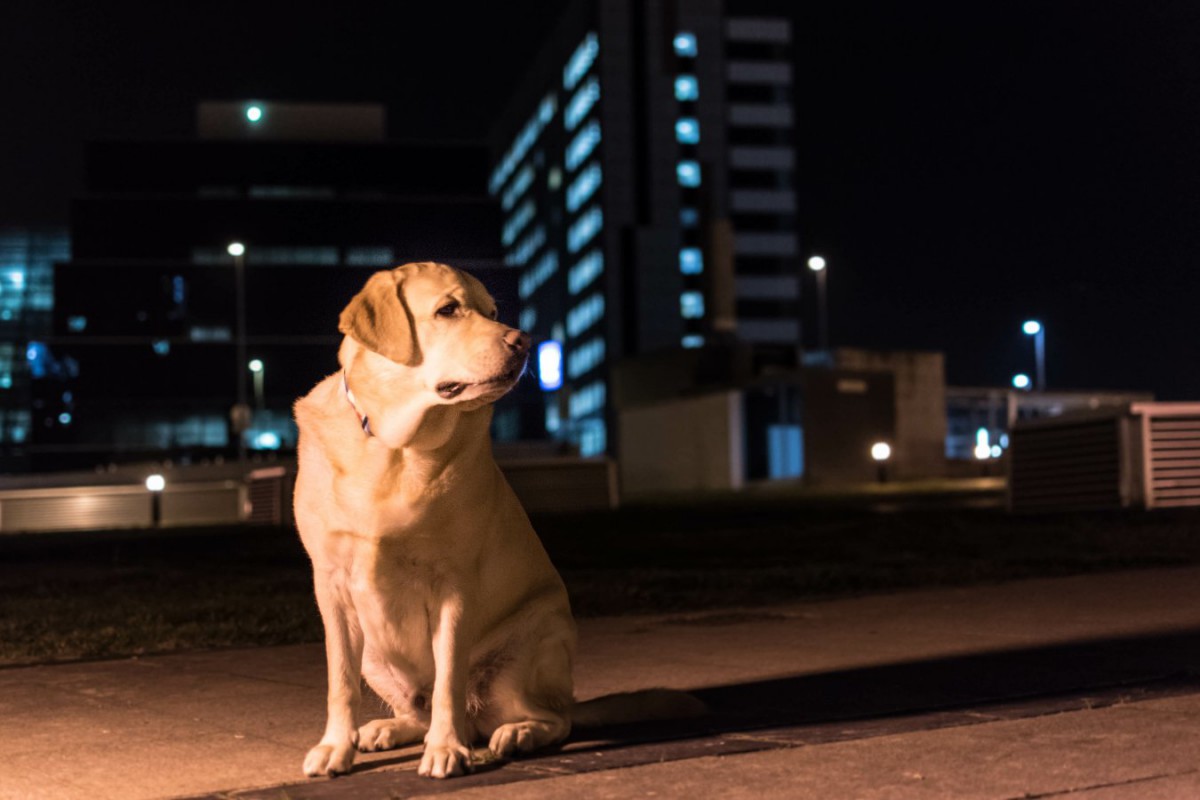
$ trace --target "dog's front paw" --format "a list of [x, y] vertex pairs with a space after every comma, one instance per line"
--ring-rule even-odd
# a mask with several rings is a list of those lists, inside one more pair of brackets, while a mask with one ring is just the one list
[[332, 776], [349, 772], [355, 757], [356, 746], [353, 741], [348, 740], [337, 744], [330, 744], [323, 742], [313, 747], [308, 753], [304, 761], [303, 770], [307, 777]]
[[427, 743], [424, 752], [418, 771], [421, 776], [441, 779], [458, 775], [462, 775], [471, 769], [471, 754], [469, 749], [459, 741], [452, 740], [443, 744]]

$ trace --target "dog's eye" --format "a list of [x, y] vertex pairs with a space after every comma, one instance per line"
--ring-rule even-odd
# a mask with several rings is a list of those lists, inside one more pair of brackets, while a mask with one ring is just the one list
[[436, 310], [436, 314], [441, 317], [452, 317], [456, 314], [460, 307], [460, 304], [456, 301], [451, 301]]

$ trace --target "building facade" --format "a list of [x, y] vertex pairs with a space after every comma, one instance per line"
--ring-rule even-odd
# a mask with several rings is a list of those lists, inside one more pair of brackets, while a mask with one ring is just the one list
[[[72, 202], [73, 257], [57, 266], [53, 328], [44, 341], [47, 357], [76, 365], [55, 390], [73, 398], [69, 417], [46, 428], [35, 426], [34, 448], [48, 465], [64, 468], [149, 458], [187, 460], [235, 456], [241, 444], [250, 451], [286, 449], [296, 444], [290, 404], [337, 367], [337, 315], [373, 271], [413, 260], [441, 260], [475, 271], [499, 298], [502, 312], [516, 325], [516, 276], [500, 268], [497, 204], [486, 195], [487, 151], [484, 146], [386, 140], [381, 106], [240, 102], [201, 104], [197, 138], [175, 141], [91, 143], [86, 150], [85, 194]], [[250, 406], [250, 420], [230, 418], [234, 405]], [[227, 248], [236, 241], [245, 249], [237, 258]]]
[[791, 21], [763, 5], [715, 0], [579, 0], [567, 9], [494, 130], [489, 191], [502, 207], [501, 241], [506, 265], [520, 273], [521, 325], [545, 345], [543, 366], [562, 378], [545, 382], [544, 414], [520, 432], [530, 438], [547, 435], [576, 444], [584, 456], [613, 450], [612, 367], [620, 358], [675, 348], [698, 348], [737, 340], [757, 347], [795, 349], [800, 340], [800, 247], [797, 234], [796, 162]]

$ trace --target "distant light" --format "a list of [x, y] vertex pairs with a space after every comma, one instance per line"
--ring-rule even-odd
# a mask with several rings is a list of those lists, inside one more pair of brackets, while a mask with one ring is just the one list
[[1000, 445], [993, 445], [991, 448], [991, 457], [995, 458], [999, 458], [1002, 454], [1002, 449]]
[[990, 436], [988, 429], [984, 427], [977, 428], [976, 437], [977, 446], [981, 446], [985, 448], [989, 448]]
[[988, 445], [982, 444], [977, 444], [974, 449], [975, 458], [979, 460], [985, 460], [991, 457], [991, 449]]
[[539, 385], [543, 391], [555, 391], [563, 386], [562, 362], [562, 343], [552, 339], [541, 342], [538, 347], [538, 367]]
[[59, 415], [58, 419], [59, 423], [65, 426], [71, 424], [72, 420], [72, 416], [69, 412], [64, 412]]
[[999, 442], [1001, 447], [1006, 449], [1009, 445], [1009, 437], [1007, 433], [1002, 433], [999, 438]]
[[147, 477], [145, 483], [146, 488], [152, 492], [161, 492], [165, 487], [165, 478], [160, 474], [154, 474]]
[[677, 100], [681, 102], [697, 101], [699, 93], [698, 83], [696, 77], [692, 75], [679, 75], [675, 81], [675, 95]]
[[1023, 390], [1030, 388], [1031, 384], [1031, 378], [1026, 374], [1020, 373], [1013, 376], [1012, 380], [1012, 384], [1015, 388]]
[[246, 108], [245, 114], [248, 121], [255, 123], [260, 122], [264, 115], [264, 111], [262, 107], [258, 105], [251, 105]]
[[281, 444], [281, 438], [275, 431], [262, 431], [254, 438], [254, 445], [255, 449], [260, 449], [275, 450], [280, 448]]
[[162, 356], [168, 355], [170, 351], [170, 344], [168, 340], [162, 339], [154, 341], [152, 345], [153, 350], [157, 355]]
[[1023, 332], [1028, 335], [1036, 335], [1042, 331], [1042, 326], [1040, 322], [1036, 320], [1028, 320], [1023, 323], [1022, 328]]
[[676, 139], [681, 144], [691, 145], [700, 143], [700, 127], [698, 121], [694, 118], [688, 117], [684, 117], [677, 120], [675, 124]]
[[702, 251], [696, 247], [683, 247], [679, 252], [679, 266], [681, 274], [690, 275], [697, 275], [703, 273], [703, 258]]
[[814, 255], [808, 259], [807, 265], [809, 269], [815, 272], [820, 272], [826, 268], [826, 260], [822, 257], [818, 255]]
[[24, 288], [26, 283], [26, 276], [24, 270], [19, 268], [7, 271], [6, 275], [8, 279], [13, 285], [14, 288], [19, 290]]
[[681, 339], [681, 346], [688, 349], [693, 349], [702, 347], [704, 343], [704, 336], [700, 334], [686, 334]]
[[67, 323], [68, 330], [75, 332], [81, 332], [85, 330], [87, 326], [87, 320], [86, 316], [78, 315], [68, 316]]
[[12, 378], [10, 374], [4, 374], [0, 376], [0, 389], [8, 389], [12, 388], [13, 382]]
[[678, 182], [681, 186], [689, 188], [695, 188], [701, 185], [701, 171], [699, 163], [693, 160], [683, 160], [677, 163], [677, 176]]
[[253, 359], [248, 363], [248, 367], [251, 372], [257, 373], [262, 372], [264, 367], [263, 362], [259, 359]]
[[690, 32], [678, 32], [674, 38], [673, 44], [676, 55], [683, 57], [695, 57], [698, 51], [696, 38], [694, 34]]
[[227, 247], [228, 254], [235, 257], [239, 257], [245, 254], [245, 247], [242, 243], [234, 241], [230, 243]]
[[878, 462], [887, 461], [891, 455], [891, 448], [888, 443], [880, 441], [873, 444], [870, 451], [872, 459]]

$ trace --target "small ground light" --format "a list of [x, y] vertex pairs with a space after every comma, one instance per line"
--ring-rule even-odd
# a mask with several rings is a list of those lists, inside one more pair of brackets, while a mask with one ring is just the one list
[[880, 441], [873, 444], [870, 451], [871, 456], [877, 465], [877, 479], [879, 483], [886, 483], [888, 479], [887, 468], [887, 463], [890, 458], [892, 451], [890, 445], [886, 442]]
[[160, 474], [154, 474], [147, 477], [145, 483], [146, 488], [151, 492], [151, 512], [152, 524], [155, 528], [160, 527], [162, 514], [161, 509], [161, 498], [162, 492], [165, 487], [165, 478]]
[[245, 246], [239, 242], [231, 242], [227, 247], [228, 254], [235, 257], [241, 257], [245, 252]]
[[813, 256], [808, 259], [807, 264], [809, 269], [815, 272], [820, 272], [826, 268], [826, 260], [820, 256]]
[[250, 371], [254, 373], [260, 373], [263, 369], [263, 362], [259, 359], [254, 359], [249, 362], [248, 367]]
[[245, 113], [247, 120], [253, 123], [257, 123], [263, 118], [264, 112], [261, 106], [257, 105], [252, 105], [246, 108]]

